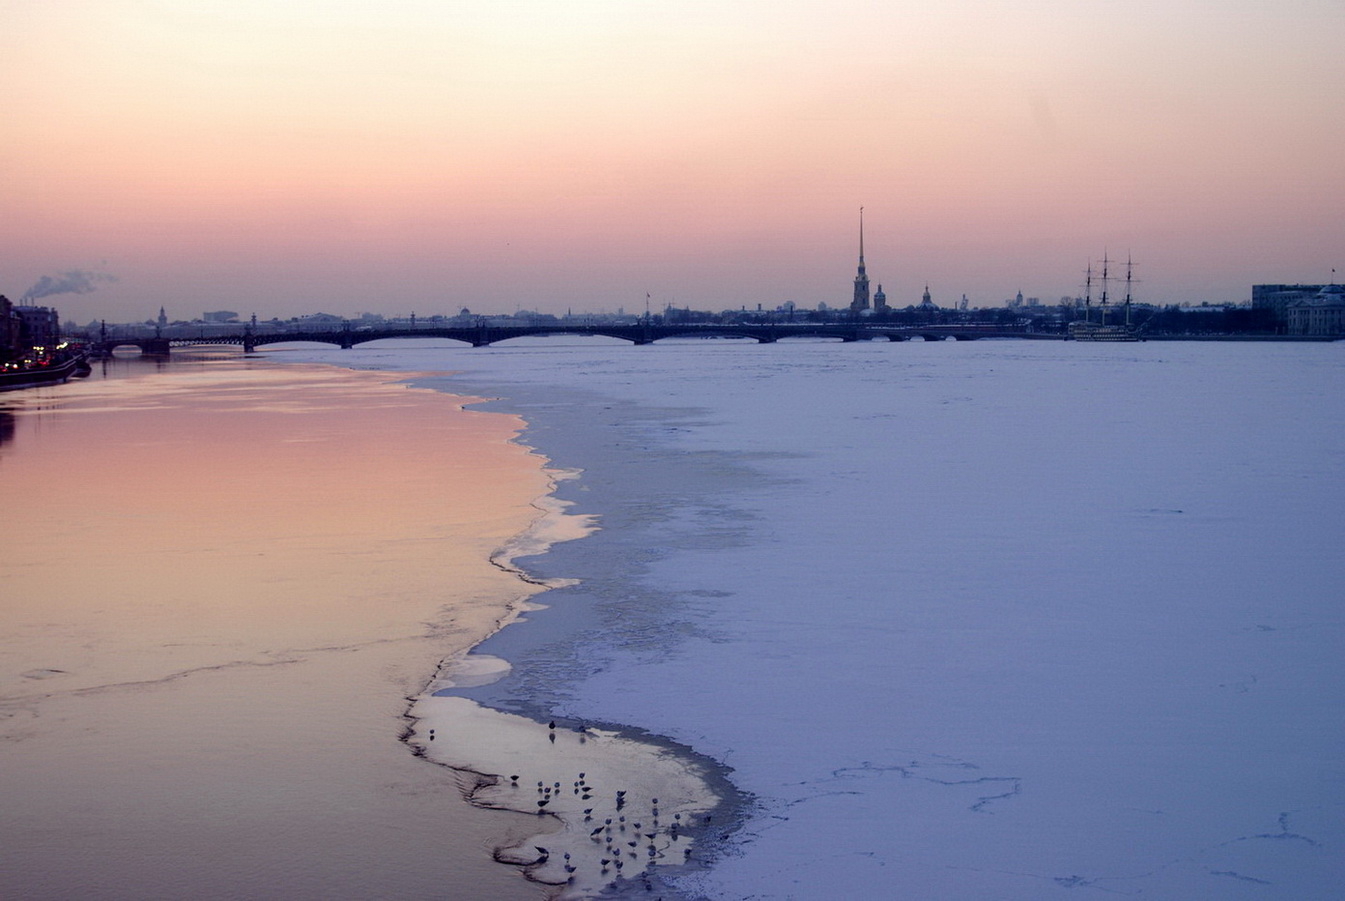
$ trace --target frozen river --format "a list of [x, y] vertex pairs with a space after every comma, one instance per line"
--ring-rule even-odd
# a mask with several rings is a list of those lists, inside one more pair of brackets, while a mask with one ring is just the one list
[[1345, 653], [1341, 601], [1345, 577], [1345, 345], [1162, 343], [1095, 345], [1050, 342], [749, 344], [723, 341], [646, 346], [546, 341], [485, 349], [373, 346], [351, 351], [276, 351], [273, 355], [390, 369], [461, 371], [423, 384], [497, 399], [492, 408], [521, 414], [530, 424], [521, 439], [579, 477], [561, 483], [558, 496], [597, 520], [597, 533], [520, 562], [535, 574], [579, 581], [539, 597], [546, 606], [477, 649], [513, 665], [504, 679], [455, 693], [534, 720], [630, 726], [719, 765], [743, 796], [736, 817], [708, 827], [701, 856], [663, 885], [688, 897], [829, 899], [843, 897], [1040, 899], [1062, 892], [1178, 899], [1335, 898], [1345, 871]]

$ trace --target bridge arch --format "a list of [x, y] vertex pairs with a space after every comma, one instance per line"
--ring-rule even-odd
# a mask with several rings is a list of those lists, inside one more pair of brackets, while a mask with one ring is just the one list
[[706, 340], [727, 338], [752, 340], [761, 343], [770, 343], [776, 340], [761, 329], [722, 327], [710, 332], [694, 327], [689, 327], [684, 330], [677, 330], [664, 326], [652, 341], [687, 339]]
[[135, 339], [109, 339], [101, 344], [101, 348], [104, 352], [109, 353], [124, 347], [133, 347], [142, 353], [144, 352], [143, 341]]
[[417, 346], [442, 349], [453, 349], [473, 346], [472, 342], [464, 337], [457, 337], [434, 335], [402, 335], [396, 336], [376, 335], [360, 340], [353, 341], [351, 345], [360, 344], [376, 344], [380, 347], [395, 347], [399, 344], [408, 343], [413, 343]]
[[501, 336], [492, 334], [488, 344], [509, 346], [512, 342], [523, 339], [536, 338], [552, 339], [557, 338], [603, 338], [624, 344], [639, 344], [646, 343], [641, 335], [627, 332], [619, 328], [573, 328], [548, 330], [540, 327], [535, 331], [531, 331], [525, 334], [508, 334]]

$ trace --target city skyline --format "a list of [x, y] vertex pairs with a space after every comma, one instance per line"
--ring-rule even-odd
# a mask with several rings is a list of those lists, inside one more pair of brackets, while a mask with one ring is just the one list
[[1137, 300], [1152, 303], [1247, 302], [1253, 283], [1327, 283], [1345, 248], [1345, 176], [1336, 160], [1345, 132], [1333, 55], [1345, 10], [1331, 2], [1139, 2], [949, 3], [934, 11], [908, 4], [606, 3], [315, 4], [106, 2], [80, 6], [4, 0], [0, 20], [10, 46], [0, 64], [0, 113], [9, 136], [0, 146], [0, 291], [18, 303], [30, 289], [79, 273], [69, 290], [36, 297], [72, 321], [153, 319], [160, 306], [192, 315], [216, 308], [271, 315], [484, 311], [642, 310], [647, 293], [656, 307], [848, 306], [855, 278], [856, 212], [863, 205], [867, 275], [898, 309], [918, 302], [927, 284], [937, 305], [997, 306], [1020, 291], [1047, 304], [1082, 293], [1085, 267], [1103, 256], [1136, 258]]

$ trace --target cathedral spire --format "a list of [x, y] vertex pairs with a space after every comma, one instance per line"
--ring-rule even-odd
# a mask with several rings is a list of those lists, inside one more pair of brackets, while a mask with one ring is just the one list
[[861, 205], [860, 210], [859, 257], [858, 270], [854, 282], [853, 298], [850, 309], [854, 313], [858, 313], [869, 309], [870, 303], [869, 280], [865, 270], [863, 240], [863, 208]]
[[862, 275], [864, 271], [864, 251], [863, 228], [863, 207], [861, 206], [859, 212], [860, 219], [859, 224], [859, 271]]

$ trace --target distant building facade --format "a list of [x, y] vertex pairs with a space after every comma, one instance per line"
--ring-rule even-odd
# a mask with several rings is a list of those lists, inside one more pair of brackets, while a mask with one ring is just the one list
[[52, 308], [33, 306], [15, 306], [13, 312], [18, 321], [18, 346], [23, 349], [52, 346], [59, 342], [60, 326], [58, 312]]
[[11, 359], [18, 355], [19, 345], [19, 320], [15, 314], [13, 305], [6, 296], [0, 294], [0, 361]]
[[1324, 285], [1304, 285], [1269, 284], [1265, 285], [1254, 285], [1252, 289], [1252, 309], [1267, 309], [1272, 311], [1276, 324], [1282, 326], [1288, 324], [1288, 310], [1293, 305], [1315, 301], [1324, 289], [1336, 286]]
[[328, 330], [343, 325], [346, 320], [339, 316], [319, 312], [300, 317], [295, 322], [302, 328], [308, 328]]
[[1327, 337], [1336, 336], [1345, 337], [1345, 286], [1325, 285], [1309, 299], [1290, 304], [1285, 310], [1285, 321], [1289, 335]]

